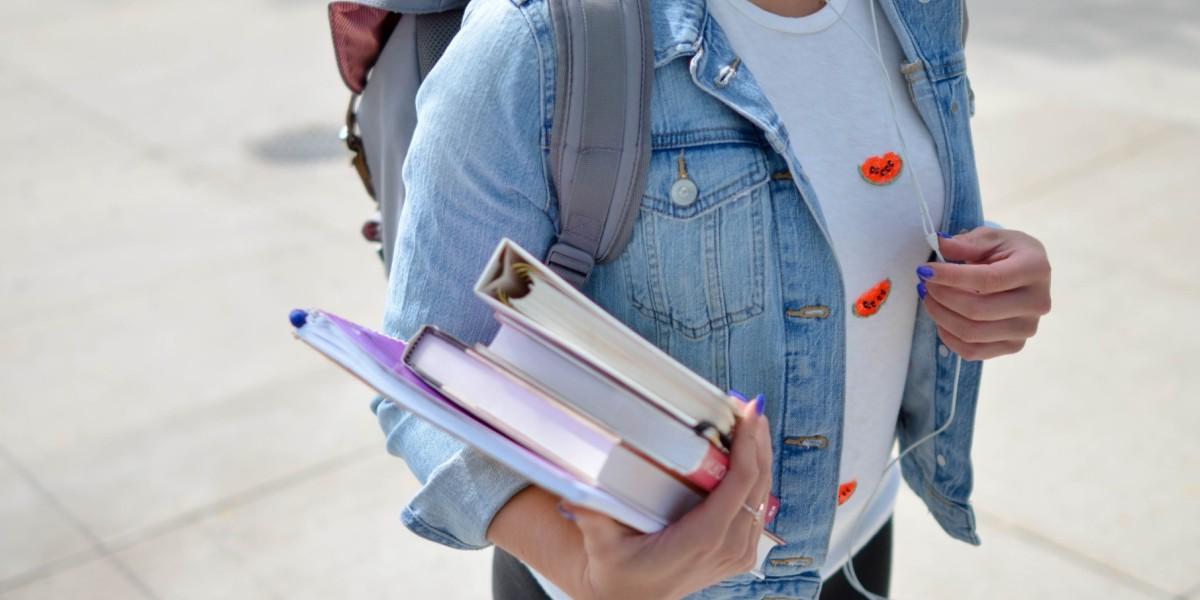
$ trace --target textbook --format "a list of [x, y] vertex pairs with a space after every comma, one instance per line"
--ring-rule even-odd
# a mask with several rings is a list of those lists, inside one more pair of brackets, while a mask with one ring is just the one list
[[[449, 399], [405, 364], [406, 343], [320, 310], [293, 310], [290, 318], [297, 338], [327, 357], [390, 401], [475, 448], [534, 484], [572, 503], [601, 512], [643, 533], [654, 533], [673, 521], [667, 516], [620, 497], [579, 476], [579, 465], [567, 466], [524, 445], [493, 427], [463, 406]], [[751, 572], [761, 577], [761, 565], [772, 548], [785, 542], [765, 530], [758, 543], [758, 568]], [[763, 518], [768, 522], [775, 516], [776, 510], [774, 506]]]
[[536, 381], [561, 402], [570, 405], [612, 431], [619, 432], [624, 442], [705, 491], [711, 491], [725, 475], [729, 462], [728, 455], [711, 441], [671, 415], [640, 397], [636, 392], [564, 350], [511, 321], [504, 314], [497, 314], [501, 327], [490, 344], [476, 348], [479, 353], [532, 381]]
[[403, 361], [407, 367], [440, 393], [497, 430], [562, 467], [584, 482], [595, 485], [620, 498], [668, 521], [675, 521], [702, 500], [701, 495], [660, 467], [626, 447], [619, 436], [606, 430], [538, 388], [536, 384], [508, 371], [436, 328], [425, 326], [409, 343]]
[[735, 400], [618, 321], [511, 240], [506, 238], [501, 241], [476, 285], [476, 293], [506, 321], [518, 324], [525, 330], [607, 374], [648, 401], [726, 449], [739, 409]]

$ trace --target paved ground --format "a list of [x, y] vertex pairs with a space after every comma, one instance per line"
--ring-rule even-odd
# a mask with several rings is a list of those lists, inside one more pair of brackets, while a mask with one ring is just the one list
[[[196, 3], [115, 0], [107, 2], [8, 0], [0, 9], [0, 310], [0, 598], [485, 598], [489, 553], [457, 553], [417, 540], [395, 518], [414, 485], [403, 464], [383, 453], [364, 390], [290, 339], [283, 315], [293, 304], [323, 305], [371, 323], [381, 314], [382, 274], [354, 233], [368, 206], [333, 139], [344, 98], [332, 65], [320, 3], [283, 0], [212, 0]], [[897, 598], [1200, 598], [1200, 368], [1200, 277], [1193, 258], [1200, 206], [1194, 197], [1200, 139], [1200, 5], [1189, 0], [1012, 2], [972, 4], [971, 71], [979, 102], [975, 128], [989, 217], [1043, 237], [1054, 260], [1056, 309], [1026, 353], [990, 365], [979, 413], [977, 502], [982, 548], [950, 542], [907, 494], [899, 506]]]

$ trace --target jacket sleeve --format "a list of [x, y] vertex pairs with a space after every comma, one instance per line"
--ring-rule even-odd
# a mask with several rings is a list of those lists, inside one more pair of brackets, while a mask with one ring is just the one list
[[[461, 30], [423, 84], [417, 96], [417, 127], [402, 171], [408, 199], [401, 213], [388, 293], [384, 331], [405, 339], [424, 323], [434, 324], [470, 344], [489, 341], [496, 326], [488, 308], [472, 292], [473, 285], [498, 241], [508, 236], [535, 255], [544, 256], [556, 233], [548, 205], [549, 194], [543, 144], [546, 94], [538, 44], [531, 21], [507, 0], [476, 0], [468, 11]], [[402, 458], [423, 485], [402, 512], [403, 523], [418, 535], [455, 548], [471, 549], [487, 547], [486, 531], [495, 513], [528, 482], [485, 456], [383, 399], [372, 404], [391, 453]]]

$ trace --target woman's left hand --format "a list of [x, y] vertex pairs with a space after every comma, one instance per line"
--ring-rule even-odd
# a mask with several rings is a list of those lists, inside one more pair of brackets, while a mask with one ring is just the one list
[[918, 293], [923, 299], [928, 312], [937, 325], [941, 341], [965, 360], [981, 360], [1018, 352], [1036, 332], [1040, 318], [1051, 310], [1050, 288], [1051, 268], [1044, 247], [1037, 239], [1019, 231], [980, 227], [966, 233], [940, 239], [940, 250], [948, 263], [927, 263], [916, 268], [919, 279]]

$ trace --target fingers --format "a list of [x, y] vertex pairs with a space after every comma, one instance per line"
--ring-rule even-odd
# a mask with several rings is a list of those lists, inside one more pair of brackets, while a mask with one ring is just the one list
[[989, 262], [986, 259], [1001, 246], [1003, 237], [999, 235], [997, 230], [989, 227], [979, 227], [970, 231], [951, 237], [939, 236], [939, 248], [943, 256], [949, 261], [959, 261], [971, 263]]
[[991, 321], [985, 320], [980, 321], [969, 319], [943, 305], [930, 294], [925, 301], [926, 310], [935, 322], [957, 338], [969, 343], [987, 343], [1030, 338], [1037, 332], [1038, 318], [1033, 316], [1024, 316]]
[[943, 285], [930, 280], [926, 283], [927, 297], [936, 300], [940, 305], [961, 316], [974, 321], [999, 321], [1021, 317], [1040, 316], [1047, 314], [1050, 309], [1050, 296], [1046, 283], [993, 294], [982, 295]]
[[758, 461], [759, 478], [751, 496], [751, 501], [758, 500], [750, 504], [756, 509], [759, 503], [765, 502], [770, 493], [773, 475], [773, 457], [768, 419], [760, 416], [757, 421], [756, 441], [758, 445], [756, 454]]
[[686, 514], [678, 523], [690, 528], [696, 520], [703, 523], [696, 526], [710, 542], [714, 536], [724, 536], [739, 513], [744, 514], [742, 507], [759, 481], [758, 436], [758, 421], [763, 419], [755, 412], [755, 402], [747, 402], [743, 408], [742, 414], [735, 431], [730, 453], [730, 467], [723, 479], [701, 504]]
[[[759, 478], [751, 493], [746, 504], [752, 509], [757, 511], [766, 504], [771, 491], [773, 476], [773, 459], [768, 419], [759, 418], [757, 424], [756, 440], [758, 444], [757, 452], [759, 472]], [[743, 554], [750, 554], [749, 560], [753, 560], [753, 556], [757, 549], [757, 541], [765, 525], [765, 512], [760, 511], [758, 519], [747, 518], [748, 525], [746, 533], [747, 546]]]
[[1020, 232], [991, 230], [987, 228], [980, 228], [954, 238], [941, 240], [943, 255], [949, 260], [962, 260], [971, 264], [937, 263], [927, 263], [921, 267], [929, 274], [922, 277], [931, 282], [977, 294], [993, 294], [1049, 281], [1050, 267], [1044, 249], [1038, 241]]
[[965, 360], [972, 361], [979, 361], [1019, 352], [1025, 345], [1025, 339], [988, 343], [973, 343], [967, 342], [957, 337], [939, 325], [938, 329], [939, 337], [944, 344]]

